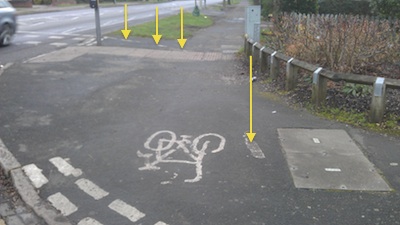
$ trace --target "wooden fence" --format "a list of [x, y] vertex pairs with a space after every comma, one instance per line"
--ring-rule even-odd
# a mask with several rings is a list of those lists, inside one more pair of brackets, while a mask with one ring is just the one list
[[259, 68], [256, 68], [262, 73], [269, 72], [269, 76], [273, 79], [277, 78], [280, 69], [279, 64], [280, 61], [286, 62], [286, 78], [285, 89], [289, 91], [293, 90], [297, 84], [298, 70], [301, 69], [305, 70], [313, 74], [312, 91], [312, 102], [317, 107], [322, 106], [326, 100], [327, 88], [327, 82], [328, 80], [336, 82], [343, 81], [351, 83], [369, 85], [373, 86], [372, 99], [369, 115], [369, 122], [374, 123], [382, 122], [385, 110], [386, 96], [386, 88], [400, 89], [400, 80], [366, 75], [361, 75], [345, 73], [337, 73], [309, 63], [301, 61], [285, 55], [270, 48], [262, 45], [252, 40], [245, 37], [244, 50], [245, 48], [246, 57], [252, 55], [255, 62], [258, 62]]

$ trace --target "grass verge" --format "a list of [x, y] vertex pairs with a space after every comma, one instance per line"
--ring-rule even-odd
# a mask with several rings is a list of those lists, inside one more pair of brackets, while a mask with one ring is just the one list
[[398, 118], [394, 115], [390, 115], [385, 118], [383, 122], [379, 123], [369, 123], [367, 117], [368, 119], [368, 113], [364, 113], [350, 112], [336, 108], [330, 108], [326, 107], [322, 108], [317, 111], [311, 109], [311, 106], [307, 107], [314, 113], [318, 116], [341, 122], [366, 129], [382, 133], [391, 134], [391, 135], [400, 136], [400, 125], [398, 125]]
[[[176, 39], [180, 38], [181, 27], [180, 26], [180, 14], [175, 15], [161, 19], [159, 19], [159, 34], [162, 35], [162, 39]], [[203, 15], [196, 17], [189, 13], [184, 13], [184, 38], [188, 38], [193, 36], [194, 31], [198, 30], [198, 29], [210, 26], [213, 24], [213, 20], [209, 17]], [[155, 21], [151, 21], [146, 23], [131, 27], [132, 33], [130, 33], [134, 36], [145, 37], [152, 37], [153, 34], [155, 34]], [[121, 34], [120, 30], [115, 32], [115, 34]]]

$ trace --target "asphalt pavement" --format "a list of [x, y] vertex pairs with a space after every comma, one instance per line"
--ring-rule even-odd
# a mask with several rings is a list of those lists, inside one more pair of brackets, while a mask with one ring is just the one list
[[[26, 190], [20, 193], [37, 214], [50, 224], [98, 225], [103, 224], [149, 224], [153, 225], [196, 224], [339, 224], [400, 224], [400, 166], [400, 142], [398, 138], [366, 131], [333, 121], [318, 118], [301, 109], [294, 109], [279, 100], [272, 100], [259, 83], [254, 81], [253, 128], [257, 134], [252, 144], [244, 136], [249, 129], [249, 75], [247, 62], [235, 54], [243, 45], [244, 11], [247, 1], [220, 12], [209, 10], [217, 22], [211, 27], [198, 31], [182, 51], [176, 41], [161, 40], [160, 46], [155, 46], [151, 39], [131, 38], [127, 41], [116, 38], [105, 39], [102, 47], [90, 46], [72, 46], [8, 67], [0, 77], [0, 137], [4, 143], [1, 153], [2, 160], [15, 158], [19, 163], [4, 162], [16, 177], [16, 185]], [[32, 187], [40, 199], [26, 189]]]

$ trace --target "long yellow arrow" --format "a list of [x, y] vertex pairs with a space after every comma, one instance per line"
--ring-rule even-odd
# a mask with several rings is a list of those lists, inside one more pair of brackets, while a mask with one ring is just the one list
[[162, 36], [163, 35], [159, 35], [158, 31], [159, 27], [158, 14], [158, 7], [156, 7], [156, 34], [154, 35], [152, 35], [154, 40], [157, 45], [158, 45], [159, 42]]
[[253, 133], [253, 113], [252, 94], [252, 84], [253, 80], [252, 75], [252, 56], [250, 56], [250, 68], [249, 72], [250, 76], [250, 122], [250, 131], [247, 133], [246, 134], [250, 142], [252, 142], [256, 134], [257, 133]]
[[128, 29], [128, 15], [127, 4], [124, 4], [124, 30], [121, 30], [122, 33], [125, 39], [127, 39], [131, 31], [131, 30]]
[[181, 35], [180, 39], [177, 39], [178, 42], [181, 48], [184, 48], [185, 42], [186, 44], [187, 39], [184, 39], [184, 25], [182, 24], [184, 24], [183, 20], [184, 22], [183, 17], [183, 7], [180, 8], [181, 20]]

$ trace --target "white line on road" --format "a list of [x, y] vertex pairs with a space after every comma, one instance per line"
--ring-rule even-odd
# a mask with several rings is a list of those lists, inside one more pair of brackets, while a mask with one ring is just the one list
[[248, 139], [246, 135], [244, 135], [245, 139], [245, 142], [248, 149], [250, 150], [253, 157], [261, 159], [266, 157], [265, 156], [264, 154], [257, 143], [255, 141], [251, 142]]
[[135, 222], [139, 220], [144, 217], [145, 217], [145, 214], [141, 212], [134, 207], [126, 203], [121, 200], [117, 199], [107, 206], [111, 209], [115, 211], [121, 215], [127, 217], [130, 221]]
[[160, 221], [155, 224], [153, 225], [169, 225], [161, 221]]
[[22, 44], [24, 44], [37, 45], [43, 42], [39, 41], [27, 41]]
[[63, 176], [68, 176], [72, 174], [75, 177], [80, 177], [78, 176], [82, 175], [82, 171], [80, 169], [76, 169], [63, 159], [60, 157], [54, 157], [49, 160], [59, 171], [61, 173], [65, 175]]
[[81, 178], [74, 183], [77, 184], [79, 188], [87, 194], [94, 198], [96, 200], [97, 200], [101, 199], [109, 194], [109, 193], [105, 191], [91, 181], [87, 179], [83, 178]]
[[94, 219], [89, 217], [87, 217], [83, 219], [76, 225], [104, 225]]
[[57, 193], [52, 195], [47, 198], [49, 202], [65, 216], [68, 216], [78, 210], [78, 208], [72, 203], [68, 200], [68, 198], [63, 195], [59, 192]]
[[330, 172], [341, 172], [341, 169], [339, 168], [325, 168], [325, 171]]
[[64, 36], [50, 36], [47, 38], [52, 39], [64, 39]]
[[63, 43], [55, 42], [50, 44], [50, 45], [57, 47], [61, 47], [69, 45], [67, 43]]
[[27, 165], [22, 168], [25, 173], [29, 178], [35, 187], [38, 188], [42, 187], [44, 184], [48, 183], [48, 179], [42, 174], [42, 170], [38, 168], [35, 164], [30, 164], [28, 165]]
[[317, 138], [313, 138], [314, 143], [319, 144], [321, 143], [319, 139]]
[[41, 35], [33, 35], [27, 34], [29, 35], [24, 35], [25, 38], [36, 38], [40, 36]]

